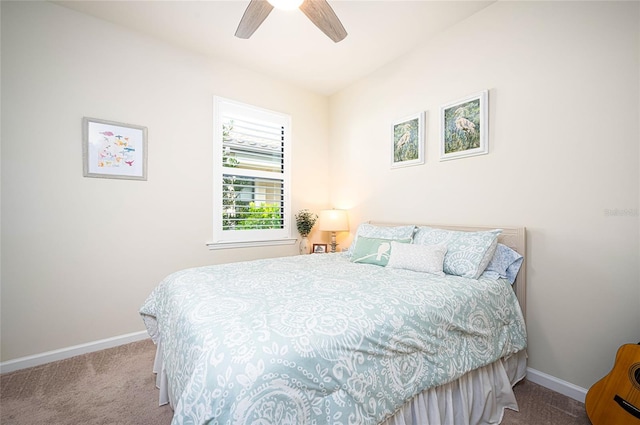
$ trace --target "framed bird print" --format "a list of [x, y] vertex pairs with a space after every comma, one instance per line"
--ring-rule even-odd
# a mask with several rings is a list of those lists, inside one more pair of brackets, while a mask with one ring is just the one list
[[417, 165], [424, 163], [424, 127], [425, 113], [421, 112], [416, 114], [403, 118], [393, 123], [392, 128], [392, 160], [391, 167], [393, 168]]
[[89, 177], [142, 180], [147, 180], [147, 128], [140, 126], [86, 117], [83, 120], [83, 176]]
[[488, 90], [480, 92], [447, 104], [441, 107], [440, 125], [441, 129], [440, 158], [441, 161], [484, 154], [488, 154]]

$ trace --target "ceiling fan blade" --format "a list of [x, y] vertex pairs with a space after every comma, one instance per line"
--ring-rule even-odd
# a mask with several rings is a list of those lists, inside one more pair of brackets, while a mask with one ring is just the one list
[[243, 15], [236, 31], [235, 36], [240, 38], [247, 39], [251, 36], [262, 23], [273, 9], [273, 7], [267, 0], [251, 0]]
[[300, 5], [300, 10], [323, 32], [336, 43], [344, 39], [347, 35], [346, 31], [336, 14], [326, 0], [306, 0]]

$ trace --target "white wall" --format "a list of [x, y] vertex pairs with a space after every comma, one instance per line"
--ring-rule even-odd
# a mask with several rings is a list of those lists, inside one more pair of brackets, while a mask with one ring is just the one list
[[[137, 311], [154, 286], [167, 274], [185, 267], [297, 253], [297, 246], [211, 251], [205, 245], [212, 238], [212, 133], [213, 95], [218, 95], [293, 115], [293, 208], [318, 210], [328, 205], [328, 99], [233, 66], [182, 51], [111, 24], [46, 2], [2, 2], [2, 99], [2, 286], [1, 291], [2, 361], [108, 338], [145, 329]], [[81, 123], [84, 116], [148, 126], [148, 182], [89, 178], [82, 177]], [[314, 173], [309, 173], [308, 158], [313, 158]]]
[[[350, 209], [352, 224], [368, 219], [401, 222], [506, 225], [525, 225], [528, 229], [528, 296], [529, 366], [586, 389], [610, 370], [619, 345], [640, 340], [639, 220], [639, 39], [640, 15], [638, 2], [497, 2], [421, 47], [330, 98], [332, 176], [332, 204]], [[484, 89], [489, 89], [490, 154], [439, 163], [439, 107], [446, 103]], [[419, 111], [427, 111], [427, 161], [423, 166], [389, 170], [391, 122]], [[629, 212], [629, 216], [607, 216], [607, 209]]]
[[[47, 2], [1, 2], [2, 271], [1, 293], [2, 361], [128, 333], [144, 329], [136, 311], [150, 291], [166, 274], [183, 267], [295, 253], [296, 247], [210, 251], [204, 246], [211, 236], [212, 98], [215, 94], [294, 115], [294, 208], [349, 207], [352, 225], [367, 219], [410, 222], [523, 225], [528, 226], [528, 322], [530, 337], [530, 366], [586, 388], [609, 371], [618, 345], [640, 340], [639, 216], [606, 216], [605, 210], [638, 211], [640, 146], [639, 3], [591, 2], [498, 2], [405, 57], [328, 99], [247, 71], [175, 48]], [[82, 178], [81, 121], [83, 115], [143, 125], [149, 127], [149, 180], [145, 182]], [[490, 155], [440, 163], [438, 159], [439, 105], [482, 89], [490, 89]], [[390, 123], [420, 110], [427, 111], [427, 163], [422, 166], [389, 170]], [[308, 173], [308, 158], [314, 158], [314, 173]], [[334, 177], [329, 188], [325, 180], [330, 170]]]

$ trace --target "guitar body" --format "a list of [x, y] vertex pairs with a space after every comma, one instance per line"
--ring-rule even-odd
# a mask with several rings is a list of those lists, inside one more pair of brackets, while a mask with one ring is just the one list
[[589, 418], [593, 425], [640, 425], [640, 344], [627, 344], [620, 347], [617, 353], [614, 366], [610, 373], [591, 387], [587, 393], [585, 401], [585, 407]]

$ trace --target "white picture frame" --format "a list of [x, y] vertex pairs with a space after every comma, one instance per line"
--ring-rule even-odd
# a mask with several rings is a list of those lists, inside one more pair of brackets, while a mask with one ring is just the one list
[[83, 117], [83, 177], [89, 177], [119, 179], [147, 180], [147, 127], [93, 118]]
[[425, 160], [425, 112], [420, 112], [415, 114], [405, 117], [394, 122], [391, 127], [391, 168], [405, 167], [424, 164]]
[[443, 161], [485, 154], [489, 153], [488, 134], [488, 90], [484, 90], [441, 106], [440, 119], [440, 161]]

